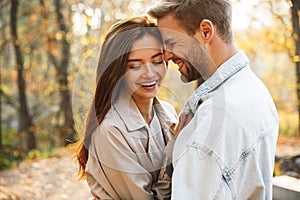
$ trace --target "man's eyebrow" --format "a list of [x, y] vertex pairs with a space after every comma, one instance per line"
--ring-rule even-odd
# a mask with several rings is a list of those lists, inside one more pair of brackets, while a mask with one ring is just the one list
[[169, 38], [164, 41], [165, 44], [169, 44], [172, 40], [173, 39]]

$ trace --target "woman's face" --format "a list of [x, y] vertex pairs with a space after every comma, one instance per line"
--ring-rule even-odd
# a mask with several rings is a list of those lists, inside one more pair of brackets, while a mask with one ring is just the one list
[[134, 43], [129, 54], [125, 74], [125, 81], [126, 85], [135, 101], [148, 99], [153, 98], [157, 95], [159, 86], [165, 76], [167, 68], [163, 57], [162, 45], [153, 35], [146, 34], [146, 35], [134, 42]]

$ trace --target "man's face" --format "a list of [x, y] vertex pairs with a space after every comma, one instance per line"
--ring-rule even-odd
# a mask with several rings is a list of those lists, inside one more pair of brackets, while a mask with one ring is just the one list
[[206, 61], [208, 57], [207, 53], [205, 51], [201, 45], [193, 36], [189, 35], [186, 31], [180, 24], [178, 20], [174, 18], [173, 14], [169, 14], [159, 19], [158, 20], [158, 26], [162, 34], [166, 48], [165, 57], [167, 61], [171, 60], [178, 65], [178, 69], [182, 75], [181, 79], [185, 82], [189, 82], [203, 77], [201, 72], [206, 66]]

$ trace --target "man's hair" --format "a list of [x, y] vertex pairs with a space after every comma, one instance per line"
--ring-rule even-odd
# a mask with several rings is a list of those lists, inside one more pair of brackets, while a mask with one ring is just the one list
[[227, 0], [162, 0], [153, 6], [148, 12], [149, 16], [159, 19], [169, 14], [173, 14], [174, 16], [181, 24], [190, 35], [194, 35], [200, 24], [203, 19], [207, 19], [211, 21], [217, 28], [219, 36], [227, 43], [231, 43], [233, 38], [231, 25], [232, 15], [232, 10], [231, 3]]

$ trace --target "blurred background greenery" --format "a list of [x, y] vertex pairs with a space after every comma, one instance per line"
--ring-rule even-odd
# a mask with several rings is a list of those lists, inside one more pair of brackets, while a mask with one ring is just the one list
[[[85, 116], [92, 97], [95, 75], [95, 71], [104, 34], [113, 23], [125, 17], [144, 14], [156, 1], [152, 0], [81, 0], [0, 0], [0, 129], [0, 170], [10, 167], [24, 159], [33, 159], [39, 157], [49, 157], [57, 154], [60, 147], [77, 142], [81, 137], [85, 122]], [[299, 137], [299, 79], [300, 75], [299, 56], [300, 47], [299, 38], [299, 0], [233, 0], [233, 24], [236, 40], [240, 49], [244, 50], [251, 60], [251, 65], [256, 74], [262, 79], [269, 89], [277, 106], [280, 118], [280, 134], [292, 137]], [[176, 67], [171, 64], [165, 81], [160, 93], [161, 98], [172, 103], [178, 112], [195, 87], [197, 83], [185, 84], [181, 83]]]

